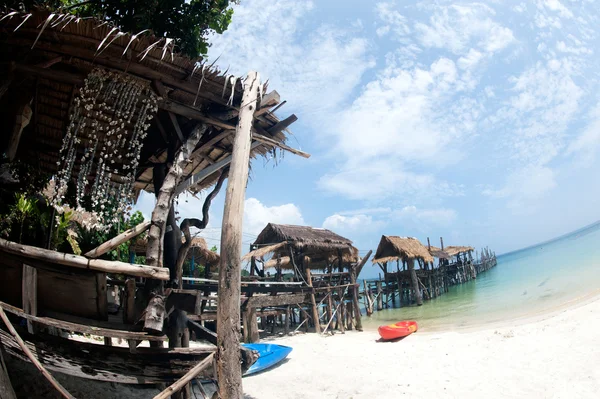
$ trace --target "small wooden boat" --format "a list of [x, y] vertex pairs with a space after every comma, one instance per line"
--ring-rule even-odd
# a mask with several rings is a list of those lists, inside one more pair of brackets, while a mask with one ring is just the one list
[[293, 349], [290, 347], [273, 344], [258, 343], [254, 344], [241, 344], [244, 347], [258, 352], [259, 356], [255, 363], [248, 369], [244, 375], [245, 376], [251, 375], [260, 372], [276, 365], [286, 358]]
[[405, 337], [417, 331], [418, 326], [416, 321], [402, 321], [397, 323], [389, 325], [379, 327], [378, 331], [380, 335], [383, 340], [391, 340], [400, 338]]

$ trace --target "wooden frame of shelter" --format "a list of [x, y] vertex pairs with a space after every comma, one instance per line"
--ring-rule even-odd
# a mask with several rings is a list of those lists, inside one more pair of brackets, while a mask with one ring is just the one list
[[[250, 261], [251, 275], [256, 279], [265, 279], [265, 269], [272, 267], [276, 269], [274, 281], [282, 281], [282, 270], [293, 270], [293, 280], [301, 284], [306, 296], [302, 302], [292, 298], [286, 301], [285, 296], [275, 297], [270, 301], [261, 298], [260, 307], [285, 305], [286, 325], [287, 330], [290, 317], [294, 318], [289, 305], [297, 305], [300, 323], [306, 323], [307, 329], [309, 321], [318, 333], [333, 328], [332, 321], [336, 321], [335, 325], [339, 330], [352, 329], [362, 330], [361, 314], [359, 304], [357, 277], [371, 253], [360, 259], [352, 241], [329, 230], [304, 226], [288, 225], [269, 223], [261, 232], [243, 259]], [[245, 309], [251, 315], [249, 324], [255, 322], [252, 303], [248, 303]], [[262, 261], [263, 266], [261, 271], [257, 265], [257, 260], [272, 254], [270, 261]], [[308, 301], [310, 313], [303, 310], [301, 303]], [[320, 324], [323, 319], [325, 324]]]
[[[94, 18], [82, 19], [72, 15], [37, 11], [30, 14], [12, 12], [2, 15], [0, 32], [5, 38], [0, 44], [1, 61], [0, 104], [8, 115], [0, 123], [4, 131], [10, 132], [0, 144], [9, 161], [18, 160], [49, 174], [56, 174], [59, 153], [74, 103], [90, 73], [96, 71], [124, 77], [152, 91], [157, 98], [158, 111], [149, 125], [135, 173], [134, 190], [155, 192], [157, 199], [151, 221], [122, 234], [83, 256], [65, 254], [0, 240], [0, 280], [5, 287], [0, 289], [0, 306], [8, 312], [28, 320], [29, 332], [19, 330], [27, 345], [34, 345], [56, 359], [47, 367], [81, 377], [123, 382], [149, 383], [174, 380], [182, 376], [192, 364], [207, 358], [213, 351], [179, 350], [189, 344], [188, 327], [217, 344], [216, 366], [222, 398], [239, 397], [241, 393], [241, 360], [245, 368], [255, 360], [248, 351], [229, 349], [238, 345], [239, 314], [241, 222], [249, 160], [257, 156], [275, 154], [276, 148], [305, 157], [310, 155], [286, 146], [284, 131], [297, 119], [294, 114], [280, 121], [271, 111], [281, 102], [277, 91], [267, 92], [254, 71], [244, 79], [224, 74], [201, 60], [190, 59], [177, 53], [172, 40], [141, 34], [133, 35]], [[181, 281], [181, 266], [191, 244], [190, 227], [204, 228], [208, 222], [208, 208], [227, 176], [228, 180], [219, 271], [219, 328], [217, 338], [196, 326], [185, 314], [196, 312], [198, 296], [176, 287]], [[53, 332], [57, 329], [94, 333], [105, 337], [106, 346], [92, 345], [84, 349], [101, 358], [116, 356], [107, 373], [98, 373], [91, 356], [76, 361], [76, 354], [84, 345], [39, 331], [37, 327]], [[146, 257], [148, 265], [133, 265], [96, 259], [104, 253], [148, 230]], [[187, 219], [177, 226], [173, 208], [173, 197], [185, 191], [196, 193], [215, 185], [201, 211], [203, 219]], [[122, 322], [113, 320], [106, 311], [106, 272], [131, 276], [124, 283], [125, 296]], [[9, 334], [1, 338], [10, 355], [24, 358]], [[152, 358], [156, 368], [123, 369], [120, 364], [143, 363]], [[111, 346], [111, 337], [128, 339], [130, 350]], [[122, 133], [133, 141], [134, 129], [127, 124]], [[148, 351], [136, 347], [143, 340], [150, 340], [152, 348]], [[208, 376], [211, 362], [202, 362], [204, 369], [194, 371]], [[72, 170], [79, 174], [84, 166], [76, 160]], [[161, 349], [166, 330], [170, 349]], [[115, 173], [110, 182], [118, 185], [121, 177]], [[117, 166], [124, 168], [123, 160], [112, 159]], [[135, 325], [141, 316], [144, 332]], [[77, 292], [86, 300], [72, 301]], [[226, 326], [225, 319], [234, 321], [230, 328]], [[182, 231], [187, 239], [181, 243]]]

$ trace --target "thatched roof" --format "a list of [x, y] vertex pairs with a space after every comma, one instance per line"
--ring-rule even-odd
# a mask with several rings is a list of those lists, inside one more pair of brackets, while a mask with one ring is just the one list
[[450, 258], [450, 256], [445, 250], [441, 250], [441, 248], [433, 246], [430, 246], [428, 249], [430, 254], [435, 258], [442, 259], [446, 259]]
[[382, 263], [399, 259], [405, 260], [412, 259], [421, 259], [426, 262], [433, 262], [433, 258], [425, 246], [423, 246], [419, 240], [412, 237], [382, 236], [372, 263]]
[[[258, 247], [269, 245], [285, 243], [289, 244], [296, 250], [301, 250], [307, 256], [318, 255], [324, 258], [327, 256], [337, 256], [339, 250], [345, 256], [355, 259], [358, 257], [358, 250], [352, 245], [352, 241], [333, 232], [327, 229], [305, 226], [289, 225], [269, 223], [261, 232], [253, 244]], [[282, 246], [272, 251], [281, 251], [281, 256], [285, 256], [289, 255], [286, 248]]]
[[[134, 189], [152, 191], [152, 165], [166, 160], [169, 143], [179, 142], [188, 135], [199, 122], [210, 127], [194, 151], [185, 170], [186, 181], [179, 187], [178, 192], [185, 189], [196, 192], [213, 184], [219, 176], [220, 169], [229, 163], [243, 90], [240, 78], [224, 73], [201, 59], [191, 59], [174, 51], [174, 42], [145, 33], [137, 36], [121, 31], [107, 22], [92, 18], [80, 19], [71, 15], [54, 14], [51, 20], [47, 11], [35, 11], [32, 15], [17, 13], [9, 15], [0, 25], [0, 53], [4, 61], [15, 61], [9, 86], [0, 103], [5, 117], [0, 122], [0, 130], [11, 133], [18, 107], [30, 100], [34, 115], [23, 131], [15, 158], [51, 175], [57, 172], [60, 149], [68, 126], [71, 106], [85, 79], [92, 70], [100, 68], [138, 81], [158, 96], [158, 112], [153, 118], [143, 145], [135, 179]], [[264, 96], [254, 116], [253, 127], [252, 157], [271, 154], [286, 141], [285, 129], [297, 119], [294, 115], [281, 121], [268, 110], [280, 103], [278, 93], [272, 92]], [[132, 138], [135, 134], [133, 126], [125, 126], [124, 137]], [[75, 176], [82, 166], [78, 157], [74, 169]], [[114, 169], [124, 168], [115, 155]], [[113, 174], [113, 183], [121, 183], [119, 174]], [[9, 133], [0, 140], [0, 146], [6, 145]], [[102, 126], [103, 120], [94, 120]], [[84, 148], [77, 148], [83, 155]]]
[[468, 246], [449, 246], [444, 248], [444, 252], [445, 252], [451, 257], [460, 254], [476, 250], [472, 247]]
[[[304, 266], [313, 269], [322, 270], [327, 268], [332, 265], [337, 267], [338, 261], [338, 257], [336, 256], [330, 255], [326, 257], [312, 256], [304, 256]], [[293, 270], [293, 265], [290, 260], [290, 256], [280, 256], [280, 265], [283, 270]], [[351, 254], [346, 250], [342, 255], [342, 263], [354, 263], [358, 261], [358, 257]], [[277, 257], [273, 257], [264, 263], [264, 267], [265, 269], [277, 267]]]
[[192, 243], [188, 251], [186, 259], [191, 260], [193, 256], [196, 263], [208, 263], [214, 266], [219, 265], [220, 257], [217, 253], [210, 250], [204, 238], [200, 237], [196, 237], [192, 239]]

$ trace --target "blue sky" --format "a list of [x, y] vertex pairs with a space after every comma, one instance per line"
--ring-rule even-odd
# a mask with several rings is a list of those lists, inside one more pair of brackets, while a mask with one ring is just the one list
[[[348, 1], [246, 0], [236, 7], [230, 30], [213, 38], [209, 58], [238, 76], [255, 69], [288, 102], [276, 113], [282, 118], [294, 113], [299, 116], [288, 144], [313, 154], [309, 161], [287, 153], [277, 164], [258, 158], [253, 164], [245, 207], [244, 244], [250, 244], [267, 222], [302, 224], [328, 228], [353, 240], [360, 251], [374, 250], [382, 234], [414, 236], [425, 242], [429, 236], [436, 245], [442, 235], [446, 245], [488, 246], [501, 253], [546, 240], [600, 219], [598, 184], [600, 133], [598, 6], [590, 1], [553, 0], [530, 2], [454, 2]], [[218, 244], [224, 197], [224, 189], [212, 206], [210, 227], [203, 234], [210, 244]], [[181, 195], [177, 209], [182, 217], [199, 215], [203, 199]], [[137, 205], [148, 216], [154, 199], [144, 194]]]

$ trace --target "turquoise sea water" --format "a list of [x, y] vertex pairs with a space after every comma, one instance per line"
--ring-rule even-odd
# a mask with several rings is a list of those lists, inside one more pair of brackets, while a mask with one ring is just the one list
[[497, 266], [479, 275], [476, 279], [461, 285], [451, 287], [449, 292], [431, 301], [425, 301], [423, 306], [415, 306], [377, 311], [370, 317], [363, 317], [363, 324], [368, 328], [400, 320], [411, 319], [419, 322], [420, 329], [427, 330], [467, 327], [533, 315], [549, 311], [591, 294], [600, 289], [600, 222], [548, 242], [499, 256]]

